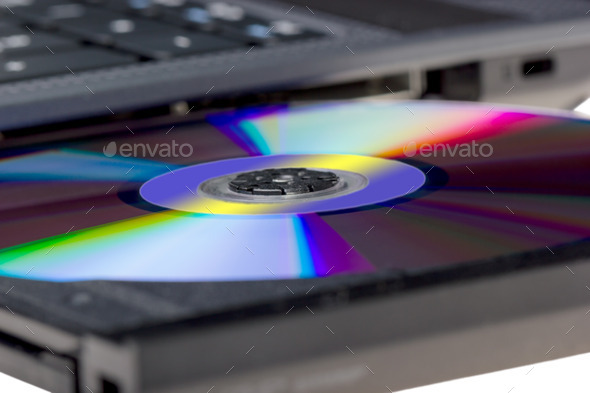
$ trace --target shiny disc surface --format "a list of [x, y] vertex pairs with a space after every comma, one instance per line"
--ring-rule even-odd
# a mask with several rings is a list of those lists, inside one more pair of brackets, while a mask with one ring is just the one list
[[[287, 105], [227, 112], [208, 117], [207, 122], [178, 126], [174, 138], [164, 132], [171, 126], [147, 130], [125, 141], [131, 146], [149, 146], [132, 157], [106, 139], [65, 144], [49, 149], [11, 152], [0, 159], [0, 275], [46, 281], [109, 280], [136, 281], [223, 281], [307, 278], [372, 272], [384, 269], [408, 271], [439, 268], [535, 250], [554, 253], [560, 246], [585, 239], [590, 233], [590, 156], [585, 152], [590, 143], [590, 122], [561, 114], [544, 114], [483, 104], [353, 101], [294, 106]], [[200, 185], [214, 178], [270, 168], [307, 168], [357, 174], [362, 181], [350, 192], [319, 194], [316, 198], [232, 201], [205, 193]], [[183, 158], [164, 155], [161, 146], [174, 142], [190, 144], [192, 154]], [[145, 156], [158, 146], [159, 155]]]

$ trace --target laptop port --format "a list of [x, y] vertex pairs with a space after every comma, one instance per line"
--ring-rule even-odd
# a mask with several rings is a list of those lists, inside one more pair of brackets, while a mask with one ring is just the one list
[[552, 58], [543, 58], [541, 59], [535, 59], [524, 62], [522, 66], [522, 74], [524, 77], [539, 76], [537, 75], [550, 74], [553, 70], [554, 66]]
[[119, 388], [117, 384], [110, 380], [102, 378], [102, 393], [118, 393], [120, 392]]
[[473, 101], [478, 99], [481, 93], [480, 78], [480, 63], [467, 63], [439, 69], [426, 70], [426, 86], [424, 91], [422, 97], [428, 99], [441, 99], [454, 100]]

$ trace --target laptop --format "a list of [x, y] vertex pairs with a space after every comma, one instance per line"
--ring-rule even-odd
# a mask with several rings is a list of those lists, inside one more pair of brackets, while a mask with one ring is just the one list
[[[386, 95], [395, 98], [432, 98], [544, 104], [568, 109], [587, 95], [586, 70], [590, 32], [587, 1], [481, 1], [453, 0], [305, 2], [242, 1], [238, 2], [164, 0], [144, 1], [66, 1], [2, 0], [0, 27], [0, 174], [2, 178], [2, 250], [41, 239], [63, 236], [71, 243], [87, 241], [113, 222], [153, 214], [158, 218], [164, 207], [145, 202], [134, 186], [157, 175], [176, 176], [184, 165], [238, 157], [272, 148], [234, 120], [283, 112], [285, 105], [265, 106], [281, 100], [304, 103], [312, 100]], [[560, 336], [564, 346], [546, 349], [564, 320], [574, 320], [586, 311], [587, 289], [571, 284], [571, 275], [585, 276], [588, 244], [578, 242], [563, 249], [552, 248], [489, 259], [465, 269], [404, 269], [322, 278], [224, 281], [217, 279], [195, 282], [135, 280], [42, 277], [39, 267], [0, 279], [0, 370], [52, 392], [266, 392], [270, 393], [390, 391], [586, 351], [587, 336]], [[443, 187], [445, 174], [408, 158], [406, 162], [429, 174], [429, 187]], [[362, 270], [362, 260], [352, 246], [343, 260]], [[62, 250], [44, 246], [27, 250], [55, 258]], [[150, 243], [137, 243], [127, 252], [160, 252]], [[579, 137], [580, 122], [572, 121], [563, 128]], [[78, 229], [93, 227], [89, 234], [76, 239]], [[163, 252], [160, 273], [171, 263]], [[387, 373], [393, 363], [397, 371], [393, 383]], [[472, 111], [488, 115], [496, 110], [481, 107]], [[339, 172], [317, 175], [331, 182]], [[221, 250], [231, 256], [237, 246], [229, 245]], [[144, 159], [153, 150], [162, 160]], [[27, 185], [13, 184], [15, 172]], [[171, 134], [178, 146], [164, 146]], [[335, 113], [343, 117], [358, 105]], [[475, 362], [472, 353], [490, 355]], [[233, 224], [223, 231], [231, 240]], [[84, 185], [69, 182], [86, 176]], [[99, 243], [89, 257], [103, 251]], [[399, 113], [418, 109], [399, 106]], [[281, 255], [275, 243], [267, 248]], [[243, 248], [247, 256], [260, 251]], [[336, 213], [326, 219], [338, 224]]]

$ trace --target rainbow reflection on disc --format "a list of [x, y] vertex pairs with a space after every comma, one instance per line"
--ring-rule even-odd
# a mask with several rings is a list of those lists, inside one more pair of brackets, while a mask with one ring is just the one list
[[[170, 209], [195, 213], [229, 215], [252, 214], [298, 214], [341, 210], [374, 204], [403, 196], [420, 188], [425, 183], [425, 176], [421, 170], [398, 161], [363, 156], [345, 155], [283, 155], [261, 156], [220, 161], [191, 166], [161, 175], [146, 182], [140, 189], [141, 196], [150, 203]], [[313, 199], [313, 193], [307, 194], [310, 198], [272, 200], [272, 197], [264, 197], [257, 200], [230, 201], [206, 195], [199, 187], [208, 179], [234, 175], [241, 172], [261, 170], [269, 168], [289, 168], [291, 167], [312, 168], [316, 169], [342, 171], [360, 175], [366, 182], [359, 190]]]

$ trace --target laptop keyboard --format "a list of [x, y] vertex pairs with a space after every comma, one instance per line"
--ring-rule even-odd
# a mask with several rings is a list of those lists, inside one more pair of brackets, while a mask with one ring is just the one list
[[319, 37], [325, 34], [307, 28], [289, 19], [271, 20], [245, 10], [242, 6], [221, 2], [204, 2], [184, 0], [95, 0], [91, 1], [23, 0], [0, 0], [0, 83], [53, 75], [74, 73], [80, 71], [147, 61], [161, 60], [242, 48], [279, 45], [284, 42]]

